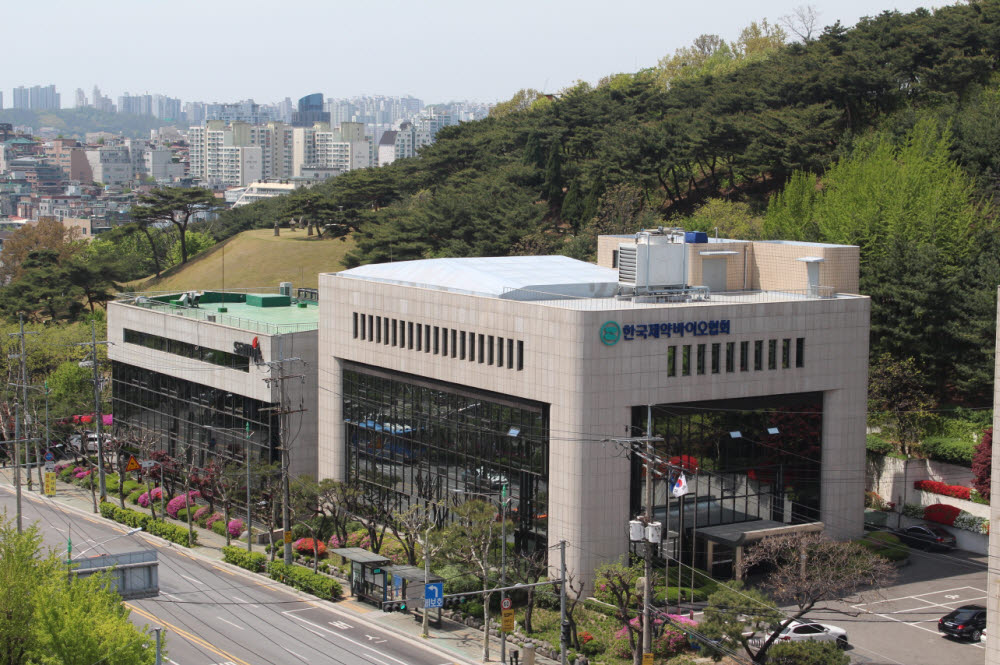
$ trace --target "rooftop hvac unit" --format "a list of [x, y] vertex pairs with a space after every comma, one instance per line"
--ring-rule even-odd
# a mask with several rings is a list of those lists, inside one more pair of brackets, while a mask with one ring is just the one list
[[619, 284], [633, 289], [638, 293], [652, 291], [685, 288], [687, 281], [687, 248], [683, 232], [675, 229], [663, 230], [637, 232], [635, 243], [623, 244], [619, 245]]
[[291, 282], [281, 282], [279, 285], [279, 291], [280, 295], [289, 296], [289, 298], [292, 294], [292, 288], [293, 286]]

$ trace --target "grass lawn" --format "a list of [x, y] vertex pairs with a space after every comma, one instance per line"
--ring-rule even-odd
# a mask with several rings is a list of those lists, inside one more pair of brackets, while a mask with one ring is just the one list
[[281, 229], [281, 235], [276, 237], [271, 229], [258, 229], [244, 232], [215, 246], [191, 260], [185, 266], [173, 268], [158, 279], [154, 277], [129, 284], [126, 290], [143, 291], [162, 291], [223, 288], [223, 248], [225, 261], [225, 288], [277, 287], [281, 281], [291, 282], [294, 287], [317, 287], [319, 272], [335, 272], [343, 269], [341, 258], [355, 246], [351, 239], [319, 239], [314, 236], [307, 236], [305, 230]]

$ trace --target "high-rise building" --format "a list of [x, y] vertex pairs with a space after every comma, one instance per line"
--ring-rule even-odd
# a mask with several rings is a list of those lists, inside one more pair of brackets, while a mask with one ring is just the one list
[[266, 124], [274, 119], [268, 109], [250, 99], [234, 103], [212, 103], [206, 105], [205, 121], [220, 120], [228, 124], [239, 122], [255, 125]]
[[29, 108], [33, 110], [57, 110], [61, 108], [60, 96], [53, 84], [46, 86], [32, 86], [29, 90]]
[[29, 90], [23, 86], [18, 86], [13, 89], [12, 102], [12, 108], [20, 110], [30, 110], [30, 103]]
[[75, 92], [75, 108], [84, 108], [88, 106], [88, 102], [86, 96], [84, 92], [81, 88], [77, 88]]
[[314, 93], [299, 99], [298, 104], [298, 109], [293, 115], [292, 125], [296, 127], [311, 127], [316, 123], [330, 123], [330, 113], [324, 110], [324, 103], [322, 93]]

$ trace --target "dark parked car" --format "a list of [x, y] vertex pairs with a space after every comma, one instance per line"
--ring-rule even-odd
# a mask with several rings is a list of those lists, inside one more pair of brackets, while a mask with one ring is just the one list
[[938, 625], [938, 630], [948, 636], [979, 642], [986, 627], [986, 618], [987, 612], [986, 608], [980, 605], [965, 605], [953, 611], [940, 619]]
[[938, 525], [924, 524], [916, 525], [893, 531], [904, 543], [913, 547], [931, 550], [951, 551], [956, 545], [956, 537]]

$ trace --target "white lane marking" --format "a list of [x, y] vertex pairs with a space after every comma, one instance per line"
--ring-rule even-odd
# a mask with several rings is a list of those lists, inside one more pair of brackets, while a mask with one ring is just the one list
[[206, 584], [194, 578], [190, 577], [186, 575], [180, 574], [180, 576], [196, 584], [201, 585]]
[[304, 657], [284, 647], [282, 647], [285, 651], [303, 661], [304, 661], [308, 660]]
[[342, 621], [332, 621], [328, 624], [343, 630], [351, 629], [352, 626]]
[[247, 604], [251, 607], [255, 608], [259, 608], [259, 605], [252, 603], [248, 600], [235, 596], [231, 596], [236, 602]]
[[176, 602], [180, 602], [180, 599], [173, 595], [162, 591], [160, 593], [161, 596], [164, 596]]
[[[864, 610], [859, 606], [851, 606], [862, 611], [909, 626], [928, 632], [935, 634], [939, 634], [939, 630], [932, 629], [917, 625], [917, 622], [910, 622], [899, 619], [883, 614], [872, 612], [869, 610]], [[984, 649], [986, 648], [981, 642], [979, 643], [968, 642], [964, 644]]]
[[217, 619], [229, 625], [241, 630], [245, 630], [244, 627], [238, 625], [221, 617], [217, 617]]
[[288, 615], [292, 618], [312, 626], [329, 634], [337, 637], [353, 644], [359, 647], [373, 652], [402, 665], [409, 665], [409, 664], [362, 643], [300, 617], [292, 616], [293, 612], [302, 610], [283, 611], [282, 614]]

